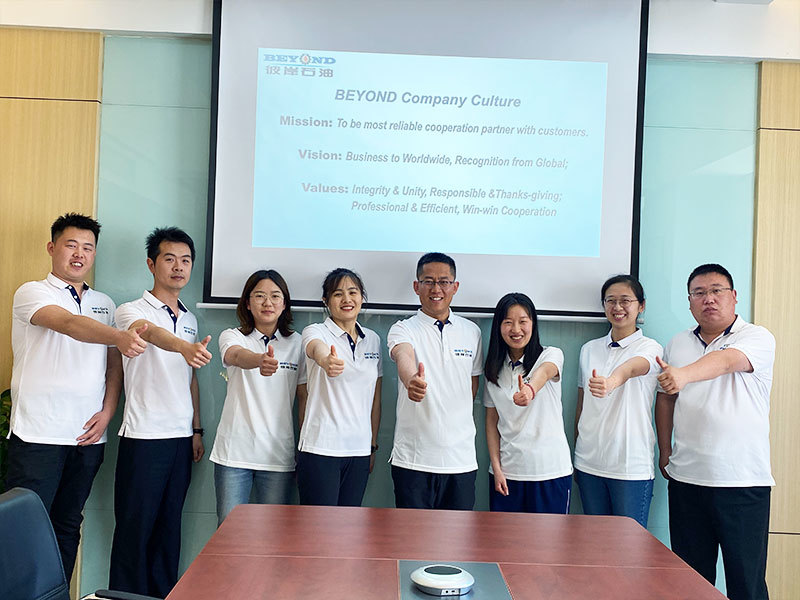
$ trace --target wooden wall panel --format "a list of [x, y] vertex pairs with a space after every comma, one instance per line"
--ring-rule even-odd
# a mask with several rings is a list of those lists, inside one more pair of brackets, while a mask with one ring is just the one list
[[760, 67], [760, 84], [753, 273], [753, 313], [755, 322], [765, 326], [775, 335], [777, 344], [770, 414], [770, 433], [772, 468], [776, 483], [772, 496], [768, 561], [768, 581], [771, 599], [789, 599], [800, 598], [800, 573], [797, 569], [800, 553], [800, 514], [796, 507], [800, 484], [796, 465], [800, 450], [800, 437], [796, 432], [800, 419], [800, 405], [796, 398], [800, 380], [797, 364], [800, 359], [800, 348], [795, 341], [800, 327], [800, 313], [796, 308], [800, 295], [800, 270], [797, 266], [800, 250], [800, 64], [782, 63], [763, 63]]
[[97, 131], [99, 120], [99, 104], [94, 102], [74, 102], [6, 99], [0, 98], [0, 129], [3, 133], [3, 142], [0, 146], [0, 254], [3, 258], [3, 267], [0, 271], [0, 351], [0, 386], [4, 389], [9, 385], [11, 369], [10, 336], [10, 317], [13, 292], [23, 281], [44, 278], [50, 267], [50, 260], [45, 250], [49, 235], [49, 226], [56, 216], [70, 210], [94, 215], [95, 208]]
[[788, 129], [800, 130], [800, 65], [793, 63], [766, 62], [761, 64], [760, 81], [760, 95], [759, 128]]
[[100, 33], [16, 28], [0, 28], [0, 97], [54, 99], [87, 100], [99, 101], [101, 97], [101, 69], [103, 37]]
[[766, 327], [775, 335], [777, 345], [771, 401], [771, 443], [773, 474], [777, 484], [773, 492], [770, 530], [778, 532], [800, 532], [800, 513], [796, 509], [800, 485], [797, 475], [796, 461], [800, 454], [800, 437], [795, 433], [800, 420], [800, 405], [796, 398], [800, 375], [796, 366], [800, 353], [797, 343], [797, 333], [800, 329], [800, 312], [796, 309], [800, 294], [800, 270], [796, 267], [800, 254], [800, 152], [800, 131], [761, 130], [758, 134], [758, 166], [753, 295], [754, 321]]
[[800, 588], [800, 550], [800, 535], [780, 534], [770, 534], [768, 551], [769, 557], [767, 569], [767, 581], [770, 600], [798, 600]]

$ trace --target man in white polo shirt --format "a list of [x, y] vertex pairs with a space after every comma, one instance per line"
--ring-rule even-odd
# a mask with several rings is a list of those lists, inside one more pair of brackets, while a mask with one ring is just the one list
[[194, 369], [206, 365], [212, 356], [206, 347], [210, 336], [197, 343], [197, 320], [179, 299], [180, 292], [189, 281], [195, 254], [193, 241], [185, 232], [175, 227], [155, 229], [146, 240], [148, 267], [154, 278], [153, 288], [139, 299], [122, 305], [116, 312], [116, 325], [122, 329], [145, 329], [142, 336], [151, 344], [137, 361], [124, 360], [125, 403], [115, 481], [115, 528], [111, 555], [110, 588], [164, 598], [177, 582], [181, 535], [181, 513], [190, 481], [192, 461], [198, 462], [204, 453], [200, 420], [198, 385]]
[[769, 437], [769, 403], [775, 347], [774, 336], [764, 328], [746, 322], [735, 314], [737, 298], [730, 273], [719, 264], [706, 264], [695, 268], [688, 280], [690, 310], [699, 326], [677, 334], [667, 346], [658, 379], [662, 390], [657, 394], [656, 417], [661, 471], [669, 481], [669, 522], [672, 549], [712, 584], [715, 580], [718, 549], [722, 551], [728, 597], [734, 600], [766, 600], [768, 596], [765, 578], [771, 486], [775, 483], [771, 475]]
[[425, 254], [419, 259], [413, 288], [420, 299], [421, 308], [413, 317], [394, 323], [388, 334], [388, 346], [392, 358], [397, 364], [399, 382], [394, 441], [391, 459], [396, 504], [397, 508], [431, 508], [471, 510], [474, 506], [477, 465], [474, 442], [475, 428], [472, 412], [482, 366], [481, 333], [477, 325], [450, 312], [450, 304], [458, 288], [455, 263], [450, 256], [436, 252]]
[[141, 354], [147, 346], [135, 330], [120, 332], [113, 325], [114, 303], [108, 296], [89, 287], [84, 280], [93, 265], [100, 226], [93, 218], [68, 212], [53, 223], [47, 250], [52, 260], [52, 269], [45, 280], [25, 283], [16, 291], [13, 302], [12, 345], [14, 356], [11, 387], [12, 401], [7, 486], [29, 488], [40, 496], [49, 513], [57, 539], [67, 580], [71, 578], [80, 538], [81, 513], [104, 454], [107, 426], [116, 409], [122, 383], [120, 351], [131, 357]]

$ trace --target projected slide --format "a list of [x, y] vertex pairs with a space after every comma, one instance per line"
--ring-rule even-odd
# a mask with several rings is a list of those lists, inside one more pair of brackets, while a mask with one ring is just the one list
[[454, 57], [258, 48], [252, 247], [333, 250], [423, 251], [435, 246], [449, 252], [533, 256], [595, 257], [600, 255], [607, 65], [601, 62]]

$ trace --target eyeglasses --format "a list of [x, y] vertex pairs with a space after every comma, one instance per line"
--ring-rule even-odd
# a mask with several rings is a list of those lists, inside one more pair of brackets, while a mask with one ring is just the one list
[[689, 294], [690, 299], [695, 300], [699, 300], [709, 296], [712, 298], [717, 298], [726, 291], [730, 291], [734, 288], [728, 287], [716, 287], [706, 290], [698, 290], [690, 291]]
[[250, 295], [250, 299], [256, 303], [264, 304], [268, 299], [274, 304], [278, 304], [284, 302], [284, 297], [282, 293], [276, 292], [269, 294], [262, 292], [255, 292]]
[[618, 305], [624, 308], [630, 307], [634, 302], [638, 302], [638, 299], [626, 298], [607, 298], [603, 300], [603, 304], [607, 307], [613, 307], [614, 305]]
[[451, 280], [443, 280], [422, 280], [418, 281], [419, 284], [428, 288], [432, 288], [437, 285], [443, 290], [445, 290], [452, 286], [455, 282]]

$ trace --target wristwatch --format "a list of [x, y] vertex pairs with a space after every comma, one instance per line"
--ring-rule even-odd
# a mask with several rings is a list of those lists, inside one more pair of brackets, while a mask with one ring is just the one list
[[198, 434], [202, 437], [204, 434], [204, 428], [193, 428], [193, 434]]

